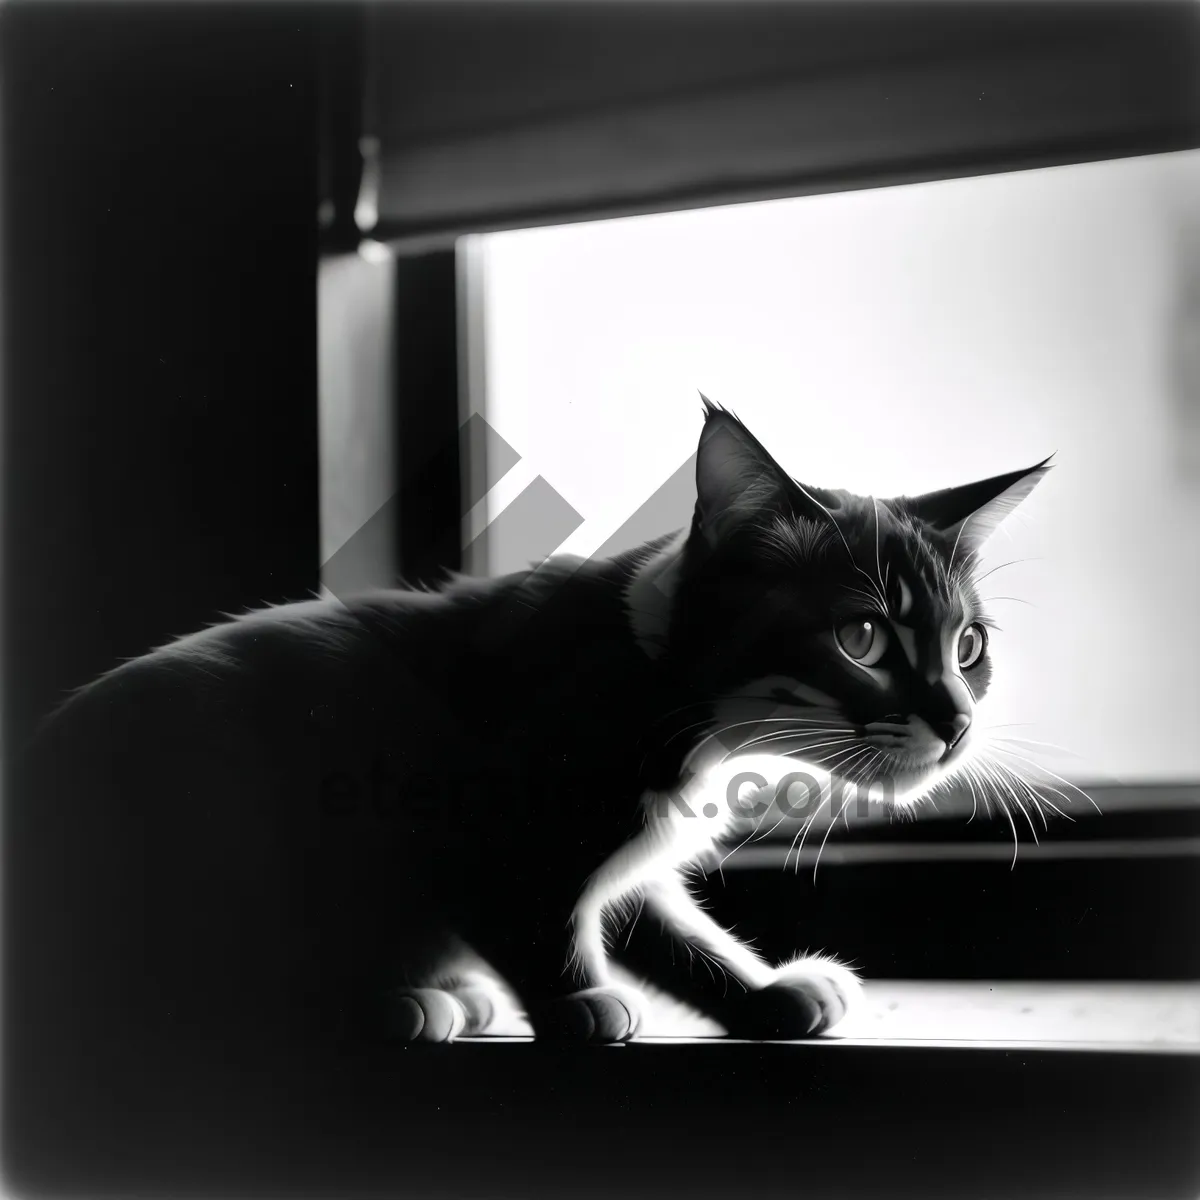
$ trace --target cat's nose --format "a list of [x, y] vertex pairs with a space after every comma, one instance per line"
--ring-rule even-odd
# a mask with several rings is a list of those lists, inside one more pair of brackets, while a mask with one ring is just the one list
[[957, 713], [950, 721], [940, 723], [934, 726], [935, 732], [945, 743], [948, 750], [952, 750], [961, 739], [970, 727], [971, 719], [967, 714]]

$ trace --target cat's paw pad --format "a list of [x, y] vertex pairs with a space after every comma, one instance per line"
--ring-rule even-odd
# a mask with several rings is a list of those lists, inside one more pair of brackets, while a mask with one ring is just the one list
[[584, 990], [555, 1000], [547, 1004], [539, 1032], [546, 1036], [569, 1041], [616, 1042], [628, 1040], [636, 1036], [642, 1020], [642, 999], [634, 989], [618, 985], [608, 985]]
[[452, 1041], [466, 1032], [470, 1020], [468, 1010], [459, 998], [449, 992], [434, 988], [408, 988], [396, 990], [389, 995], [386, 1008], [385, 1031], [388, 1038], [396, 1041], [447, 1042]]
[[462, 1036], [476, 1036], [486, 1033], [496, 1018], [499, 1006], [496, 999], [488, 989], [476, 985], [453, 987], [449, 994], [461, 1004], [467, 1016]]
[[814, 957], [797, 959], [778, 968], [771, 984], [740, 997], [731, 1007], [725, 1025], [730, 1036], [759, 1040], [815, 1037], [835, 1027], [857, 1003], [862, 991], [861, 983], [853, 971], [832, 959]]

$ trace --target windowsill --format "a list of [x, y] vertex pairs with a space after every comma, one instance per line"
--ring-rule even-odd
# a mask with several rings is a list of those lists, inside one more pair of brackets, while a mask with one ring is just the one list
[[[1046, 983], [872, 980], [866, 984], [866, 998], [860, 1010], [845, 1019], [833, 1034], [801, 1043], [808, 1046], [937, 1047], [1200, 1054], [1200, 983]], [[689, 1043], [735, 1044], [735, 1039], [720, 1038], [701, 1021], [653, 1009], [645, 1017], [648, 1033], [629, 1045]], [[528, 1035], [461, 1039], [469, 1045], [532, 1041]]]
[[20, 1167], [24, 1194], [176, 1194], [247, 1194], [247, 1188], [299, 1196], [496, 1195], [543, 1197], [802, 1195], [811, 1200], [874, 1196], [910, 1200], [943, 1194], [1004, 1200], [1069, 1194], [1147, 1200], [1195, 1197], [1200, 1171], [1194, 1136], [1200, 1069], [1196, 1032], [1200, 985], [976, 985], [871, 981], [862, 1021], [874, 1035], [779, 1043], [749, 1043], [729, 1039], [657, 1038], [616, 1046], [570, 1046], [521, 1038], [480, 1038], [448, 1045], [370, 1045], [348, 1053], [288, 1056], [264, 1069], [214, 1054], [204, 1071], [177, 1072], [170, 1064], [118, 1082], [123, 1100], [78, 1115], [55, 1101], [51, 1136], [24, 1150]]
[[1070, 1048], [1120, 1048], [1200, 1052], [1200, 983], [1065, 983], [1045, 982], [871, 981], [867, 986], [867, 1001], [861, 1011], [848, 1017], [837, 1031], [842, 1040], [870, 1041], [891, 1040], [949, 1043], [1032, 1044]]

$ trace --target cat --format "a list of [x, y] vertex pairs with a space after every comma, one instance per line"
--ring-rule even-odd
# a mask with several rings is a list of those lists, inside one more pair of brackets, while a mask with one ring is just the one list
[[[704, 783], [733, 753], [766, 751], [885, 790], [890, 804], [907, 809], [968, 759], [973, 715], [990, 682], [988, 625], [972, 580], [983, 541], [1049, 470], [1049, 463], [921, 496], [882, 500], [796, 483], [734, 414], [704, 398], [691, 526], [600, 562], [562, 557], [492, 581], [455, 576], [442, 587], [292, 603], [231, 618], [124, 664], [72, 695], [42, 730], [33, 798], [18, 792], [11, 824], [26, 849], [15, 868], [43, 901], [43, 934], [23, 962], [49, 1009], [76, 994], [164, 1048], [273, 1038], [374, 1037], [437, 1042], [497, 1031], [519, 1009], [537, 1037], [604, 1043], [635, 1038], [646, 1024], [645, 988], [680, 1000], [734, 1038], [814, 1037], [836, 1027], [862, 994], [858, 972], [824, 954], [772, 964], [714, 921], [691, 894], [688, 870], [748, 826], [741, 794], [715, 804]], [[635, 977], [612, 932], [646, 912]], [[689, 969], [696, 953], [718, 970]], [[25, 1019], [46, 1019], [32, 1001]]]

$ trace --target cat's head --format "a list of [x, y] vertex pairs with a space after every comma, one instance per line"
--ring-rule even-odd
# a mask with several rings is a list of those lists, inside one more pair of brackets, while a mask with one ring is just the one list
[[781, 753], [857, 782], [878, 783], [898, 804], [913, 800], [954, 769], [970, 748], [975, 711], [992, 678], [988, 621], [975, 585], [979, 551], [986, 539], [1049, 470], [1047, 460], [1027, 469], [924, 495], [879, 500], [800, 483], [790, 478], [738, 419], [707, 401], [697, 460], [697, 503], [673, 584], [667, 643], [671, 662], [701, 694], [715, 699], [720, 740], [727, 750]]

